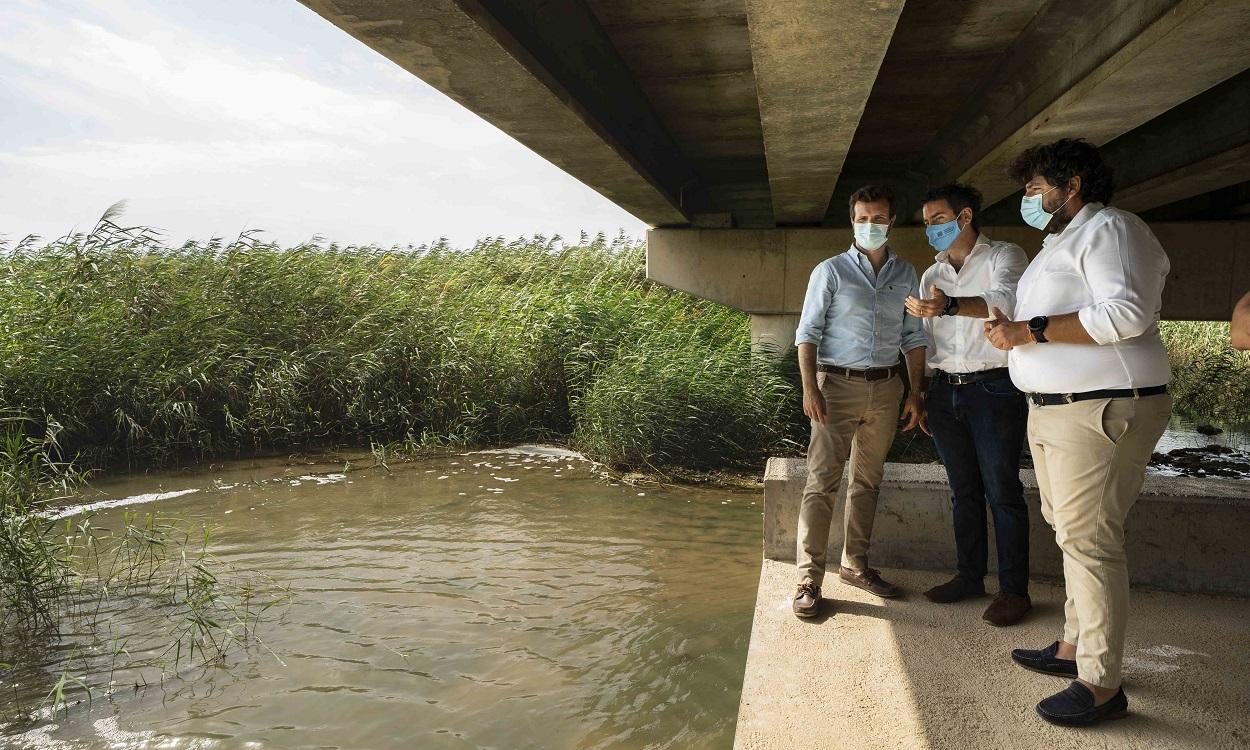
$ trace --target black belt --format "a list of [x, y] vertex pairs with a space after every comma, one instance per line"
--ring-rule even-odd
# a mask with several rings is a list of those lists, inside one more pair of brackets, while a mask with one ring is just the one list
[[901, 368], [897, 365], [879, 368], [859, 369], [854, 369], [824, 364], [818, 364], [819, 371], [841, 375], [845, 377], [870, 381], [884, 380], [901, 373]]
[[988, 380], [997, 380], [1009, 377], [1009, 367], [988, 369], [983, 371], [967, 373], [949, 373], [939, 370], [934, 371], [933, 376], [935, 380], [953, 385], [962, 385], [975, 383]]
[[1036, 406], [1058, 405], [1072, 403], [1085, 400], [1113, 398], [1137, 398], [1167, 393], [1167, 385], [1130, 389], [1107, 389], [1076, 393], [1030, 393], [1026, 394], [1029, 401]]

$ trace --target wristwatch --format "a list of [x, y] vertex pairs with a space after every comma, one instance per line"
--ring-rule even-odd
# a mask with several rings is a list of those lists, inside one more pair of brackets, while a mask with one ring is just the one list
[[1038, 316], [1031, 318], [1028, 322], [1028, 328], [1033, 338], [1036, 343], [1045, 343], [1049, 340], [1044, 336], [1044, 332], [1048, 324], [1049, 320], [1048, 316]]
[[958, 314], [959, 306], [958, 298], [953, 296], [947, 296], [947, 300], [944, 308], [941, 314], [943, 316], [953, 316]]

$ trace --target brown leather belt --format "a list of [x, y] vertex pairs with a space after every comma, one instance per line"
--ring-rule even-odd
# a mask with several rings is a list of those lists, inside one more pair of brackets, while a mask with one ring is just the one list
[[840, 375], [844, 377], [869, 381], [885, 380], [901, 373], [901, 367], [897, 365], [888, 367], [861, 369], [854, 369], [824, 364], [818, 364], [818, 371]]

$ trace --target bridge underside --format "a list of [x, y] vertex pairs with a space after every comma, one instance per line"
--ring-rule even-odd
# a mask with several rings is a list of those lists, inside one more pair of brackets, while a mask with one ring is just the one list
[[[649, 276], [660, 282], [762, 315], [794, 312], [791, 279], [849, 244], [845, 199], [859, 184], [890, 183], [900, 197], [900, 223], [915, 227], [921, 198], [928, 187], [955, 179], [978, 185], [987, 198], [986, 219], [1034, 253], [1042, 235], [1017, 231], [1019, 188], [1005, 177], [1004, 168], [1021, 148], [1065, 136], [1081, 136], [1102, 147], [1117, 176], [1117, 205], [1139, 213], [1157, 228], [1176, 268], [1163, 314], [1168, 318], [1224, 319], [1250, 280], [1250, 0], [688, 0], [301, 0], [325, 18], [487, 120], [655, 228], [649, 239]], [[739, 258], [766, 250], [775, 255], [743, 291]], [[929, 258], [913, 229], [906, 253], [922, 264]]]

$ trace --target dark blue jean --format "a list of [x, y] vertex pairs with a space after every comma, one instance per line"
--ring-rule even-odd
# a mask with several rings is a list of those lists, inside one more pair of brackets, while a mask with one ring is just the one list
[[987, 503], [993, 517], [997, 548], [1000, 591], [1027, 594], [1029, 566], [1029, 517], [1019, 473], [1020, 459], [1026, 435], [1028, 410], [1024, 396], [1007, 377], [955, 386], [935, 379], [926, 397], [928, 420], [940, 458], [945, 467], [951, 490], [959, 576], [970, 582], [980, 583], [988, 572]]

